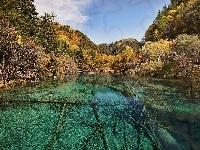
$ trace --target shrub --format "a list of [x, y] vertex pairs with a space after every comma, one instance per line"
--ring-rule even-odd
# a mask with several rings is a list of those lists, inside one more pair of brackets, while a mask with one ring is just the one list
[[144, 46], [142, 48], [142, 56], [144, 61], [161, 61], [161, 59], [164, 60], [167, 55], [171, 52], [170, 45], [172, 43], [166, 40], [161, 40], [157, 42], [146, 42]]
[[188, 78], [189, 77], [194, 77], [194, 74], [198, 74], [194, 72], [199, 69], [193, 69], [198, 67], [200, 63], [200, 39], [197, 37], [199, 36], [183, 34], [181, 35], [180, 35], [176, 38], [174, 43], [172, 45], [173, 52], [175, 53], [173, 60], [174, 60], [178, 67], [177, 72], [178, 75], [179, 73], [179, 76]]
[[169, 55], [171, 53], [171, 49], [170, 46], [172, 42], [170, 42], [166, 40], [161, 40], [157, 42], [146, 42], [144, 46], [142, 48], [142, 52], [141, 50], [142, 56], [142, 61], [140, 65], [135, 69], [135, 73], [140, 76], [141, 75], [152, 75], [150, 76], [162, 75], [162, 77], [165, 71], [164, 69], [163, 71], [164, 66], [166, 65], [168, 61]]
[[197, 35], [195, 35], [197, 36], [193, 35], [182, 34], [178, 36], [175, 40], [174, 44], [172, 46], [173, 51], [177, 53], [177, 55], [185, 55], [185, 56], [190, 58], [193, 59], [197, 57], [197, 56], [200, 57], [200, 40]]

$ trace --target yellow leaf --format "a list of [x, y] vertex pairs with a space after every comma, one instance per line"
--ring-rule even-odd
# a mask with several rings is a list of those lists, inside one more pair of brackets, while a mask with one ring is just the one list
[[22, 43], [22, 37], [19, 35], [17, 35], [17, 41], [20, 46]]

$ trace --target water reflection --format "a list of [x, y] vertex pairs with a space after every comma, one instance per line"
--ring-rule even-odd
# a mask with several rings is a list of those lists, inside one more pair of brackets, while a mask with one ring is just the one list
[[[68, 149], [72, 150], [83, 149], [91, 150], [96, 149], [102, 150], [103, 149], [115, 150], [128, 149], [132, 150], [145, 149], [143, 150], [158, 149], [170, 150], [177, 149], [198, 149], [200, 146], [200, 104], [196, 103], [191, 103], [190, 100], [186, 101], [187, 96], [179, 90], [178, 84], [167, 80], [151, 79], [134, 79], [124, 76], [119, 76], [91, 75], [89, 76], [83, 76], [67, 78], [65, 81], [60, 82], [56, 81], [45, 83], [32, 87], [26, 87], [12, 90], [14, 91], [1, 92], [1, 111], [0, 116], [1, 120], [0, 133], [1, 149]], [[198, 90], [196, 92], [196, 98], [198, 98]]]

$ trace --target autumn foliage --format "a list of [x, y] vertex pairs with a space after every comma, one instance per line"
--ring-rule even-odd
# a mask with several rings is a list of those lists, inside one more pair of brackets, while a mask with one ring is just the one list
[[150, 25], [145, 34], [145, 41], [157, 41], [161, 39], [174, 39], [180, 34], [189, 34], [187, 35], [198, 34], [199, 36], [200, 30], [200, 20], [199, 16], [200, 8], [200, 1], [198, 0], [172, 0], [170, 5], [168, 6], [164, 6], [162, 10], [160, 11], [159, 12], [157, 16], [153, 22], [152, 25]]
[[114, 73], [131, 74], [135, 76], [154, 76], [174, 78], [180, 77], [197, 79], [199, 76], [198, 72], [200, 69], [200, 42], [199, 37], [200, 29], [199, 22], [200, 24], [199, 16], [200, 2], [197, 0], [172, 0], [170, 5], [165, 7], [159, 12], [152, 25], [151, 24], [145, 34], [145, 43], [139, 42], [133, 38], [125, 39], [108, 44], [106, 43], [98, 45], [94, 44], [88, 37], [79, 31], [73, 29], [67, 25], [62, 25], [54, 21], [55, 14], [46, 14], [39, 17], [32, 0], [29, 1], [13, 0], [0, 1], [0, 71], [6, 71], [8, 75], [8, 80], [24, 79], [31, 80], [45, 79], [49, 77], [63, 78], [67, 75], [82, 73]]

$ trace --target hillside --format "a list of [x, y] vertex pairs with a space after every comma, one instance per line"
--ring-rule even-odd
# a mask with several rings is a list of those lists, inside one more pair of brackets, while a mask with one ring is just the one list
[[165, 77], [172, 78], [184, 78], [191, 81], [191, 88], [194, 81], [197, 85], [200, 78], [199, 74], [200, 68], [200, 18], [199, 14], [200, 10], [200, 0], [171, 0], [171, 2], [168, 6], [164, 6], [162, 10], [158, 12], [157, 16], [153, 22], [149, 27], [146, 32], [144, 37], [145, 43], [141, 50], [142, 62], [136, 72], [138, 71], [142, 74], [147, 74], [153, 76]]
[[174, 39], [180, 34], [186, 34], [190, 35], [194, 34], [196, 35], [200, 35], [200, 18], [199, 14], [200, 10], [200, 1], [198, 0], [171, 0], [171, 4], [168, 6], [164, 6], [162, 10], [158, 12], [157, 16], [151, 25], [150, 25], [145, 34], [145, 41], [157, 41], [161, 39]]
[[85, 35], [79, 31], [73, 29], [69, 26], [60, 24], [54, 21], [55, 15], [46, 13], [42, 16], [38, 16], [33, 1], [9, 0], [4, 1], [0, 1], [0, 69], [2, 73], [5, 72], [6, 74], [7, 81], [15, 79], [44, 79], [49, 76], [64, 77], [64, 75], [77, 73], [82, 68], [84, 61], [83, 62], [86, 53], [94, 57], [95, 52], [100, 53], [103, 51], [95, 44]]
[[105, 52], [112, 55], [116, 55], [120, 53], [128, 46], [134, 50], [136, 52], [138, 52], [141, 47], [141, 43], [137, 41], [137, 40], [133, 38], [128, 38], [130, 39], [123, 39], [119, 41], [117, 41], [113, 43], [107, 44], [108, 43], [99, 44], [99, 47], [104, 50], [105, 50]]
[[79, 65], [79, 69], [80, 67], [82, 70], [81, 64], [85, 62], [83, 62], [84, 58], [84, 53], [88, 52], [87, 53], [92, 55], [93, 58], [95, 52], [99, 53], [103, 53], [105, 51], [102, 49], [97, 45], [92, 42], [86, 35], [81, 32], [77, 30], [72, 29], [71, 27], [67, 25], [63, 25], [56, 23], [55, 26], [56, 31], [55, 33], [58, 40], [62, 41], [66, 47], [65, 49], [64, 49], [69, 56], [76, 60]]

